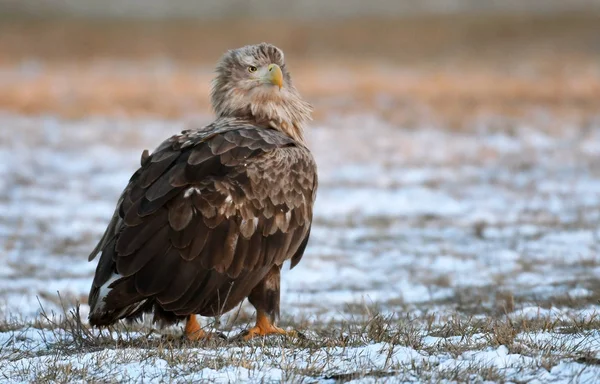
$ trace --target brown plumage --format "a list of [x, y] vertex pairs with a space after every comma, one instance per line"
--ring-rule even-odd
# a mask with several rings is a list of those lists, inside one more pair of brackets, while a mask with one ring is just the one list
[[317, 183], [316, 166], [303, 138], [303, 125], [310, 117], [310, 106], [300, 98], [285, 67], [283, 53], [276, 47], [265, 43], [228, 51], [219, 63], [211, 98], [217, 115], [215, 122], [199, 130], [187, 130], [166, 140], [152, 154], [142, 153], [141, 167], [135, 172], [120, 198], [114, 215], [97, 247], [91, 253], [90, 260], [101, 253], [89, 297], [90, 323], [97, 326], [109, 325], [121, 319], [133, 319], [146, 312], [154, 312], [154, 320], [164, 325], [188, 318], [187, 336], [195, 339], [205, 336], [191, 315], [214, 316], [227, 312], [248, 297], [258, 312], [257, 326], [248, 334], [283, 333], [274, 323], [279, 314], [279, 275], [282, 264], [289, 259], [293, 268], [301, 259], [309, 237]]

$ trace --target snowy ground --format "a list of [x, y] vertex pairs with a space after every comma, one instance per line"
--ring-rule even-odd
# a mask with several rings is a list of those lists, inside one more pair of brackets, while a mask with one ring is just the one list
[[[0, 121], [0, 381], [16, 382], [71, 381], [217, 382], [254, 381], [323, 382], [432, 381], [595, 382], [600, 379], [600, 255], [598, 251], [600, 208], [600, 122], [549, 129], [517, 122], [489, 122], [471, 130], [455, 131], [438, 128], [402, 129], [370, 116], [330, 117], [315, 123], [308, 136], [319, 165], [320, 181], [314, 229], [306, 255], [297, 268], [284, 272], [282, 284], [282, 324], [305, 332], [306, 339], [271, 339], [247, 343], [214, 341], [202, 345], [186, 343], [139, 326], [102, 334], [86, 329], [87, 295], [95, 265], [86, 258], [105, 228], [119, 193], [139, 162], [140, 152], [184, 128], [182, 122], [94, 118], [82, 121], [59, 120], [53, 117], [25, 118], [3, 114]], [[209, 324], [232, 336], [252, 323], [252, 309], [244, 305], [239, 311]], [[81, 320], [63, 315], [80, 303]], [[511, 129], [493, 129], [496, 125], [508, 125]]]

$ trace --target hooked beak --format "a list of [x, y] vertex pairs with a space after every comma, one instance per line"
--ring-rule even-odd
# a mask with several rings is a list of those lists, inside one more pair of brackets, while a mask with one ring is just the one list
[[266, 83], [270, 83], [274, 85], [276, 85], [281, 89], [283, 85], [283, 74], [281, 68], [276, 64], [271, 64], [268, 66], [268, 70], [264, 77], [264, 79]]

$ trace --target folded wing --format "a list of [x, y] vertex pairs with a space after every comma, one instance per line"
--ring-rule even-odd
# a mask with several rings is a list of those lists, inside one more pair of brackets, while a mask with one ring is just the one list
[[101, 253], [89, 299], [91, 310], [90, 321], [98, 325], [111, 323], [120, 318], [133, 316], [150, 304], [158, 304], [161, 310], [179, 316], [195, 313], [215, 314], [226, 311], [244, 298], [273, 265], [292, 259], [292, 267], [300, 260], [309, 235], [314, 197], [317, 182], [315, 164], [308, 150], [279, 131], [242, 124], [229, 123], [203, 131], [185, 132], [166, 141], [151, 155], [142, 158], [142, 166], [134, 175], [122, 195], [113, 218], [106, 232], [90, 259]]

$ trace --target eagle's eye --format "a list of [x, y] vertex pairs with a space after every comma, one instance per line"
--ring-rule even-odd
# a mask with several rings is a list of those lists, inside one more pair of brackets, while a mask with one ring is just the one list
[[257, 67], [255, 66], [249, 66], [248, 68], [248, 72], [253, 73], [257, 71]]

